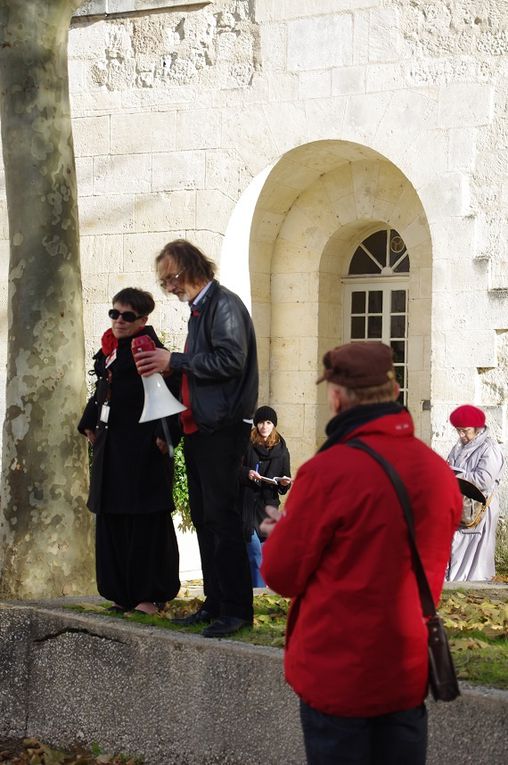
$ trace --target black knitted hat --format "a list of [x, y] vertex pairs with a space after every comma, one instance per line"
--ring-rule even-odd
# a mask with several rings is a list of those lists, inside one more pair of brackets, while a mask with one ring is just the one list
[[260, 422], [268, 420], [272, 422], [275, 427], [277, 424], [277, 415], [274, 409], [268, 406], [262, 406], [257, 409], [254, 415], [253, 421], [255, 426]]

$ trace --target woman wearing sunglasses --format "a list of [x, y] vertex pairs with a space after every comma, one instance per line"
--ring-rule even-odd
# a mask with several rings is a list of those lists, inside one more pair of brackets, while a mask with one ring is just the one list
[[[158, 347], [163, 347], [152, 327], [146, 323], [155, 306], [151, 294], [140, 289], [126, 288], [114, 296], [109, 314], [112, 326], [103, 335], [100, 350], [94, 355], [95, 392], [88, 402], [78, 428], [94, 448], [88, 507], [96, 516], [96, 571], [98, 592], [113, 603], [112, 610], [156, 613], [158, 603], [175, 598], [180, 586], [178, 548], [171, 515], [174, 508], [172, 497], [173, 464], [168, 455], [160, 421], [139, 423], [144, 401], [144, 389], [131, 352], [131, 342], [134, 337], [147, 334]], [[168, 418], [173, 445], [178, 442], [180, 436], [177, 416]]]

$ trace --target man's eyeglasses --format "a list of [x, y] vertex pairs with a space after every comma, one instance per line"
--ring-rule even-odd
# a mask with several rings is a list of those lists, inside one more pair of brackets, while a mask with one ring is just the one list
[[143, 318], [143, 316], [137, 316], [134, 312], [130, 311], [126, 311], [122, 312], [117, 309], [109, 309], [108, 315], [111, 319], [115, 320], [121, 317], [125, 322], [132, 323], [139, 319]]
[[160, 279], [159, 283], [162, 288], [164, 288], [168, 285], [172, 285], [176, 283], [184, 271], [186, 269], [181, 269], [178, 273], [174, 274], [170, 274]]

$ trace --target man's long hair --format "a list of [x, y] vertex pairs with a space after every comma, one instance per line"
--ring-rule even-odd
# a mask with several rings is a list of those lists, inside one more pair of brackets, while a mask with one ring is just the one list
[[185, 273], [185, 280], [192, 284], [201, 284], [211, 281], [215, 275], [215, 264], [197, 247], [187, 240], [183, 239], [177, 239], [166, 244], [157, 257], [155, 261], [155, 268], [158, 270], [159, 265], [164, 258], [170, 256], [174, 261], [179, 272], [182, 269]]

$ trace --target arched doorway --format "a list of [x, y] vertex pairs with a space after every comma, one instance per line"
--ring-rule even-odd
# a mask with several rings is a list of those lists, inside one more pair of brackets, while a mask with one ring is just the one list
[[[342, 141], [319, 141], [293, 149], [264, 172], [261, 187], [251, 204], [252, 219], [243, 221], [250, 234], [245, 248], [235, 250], [235, 258], [248, 258], [253, 316], [258, 338], [261, 378], [260, 403], [271, 403], [278, 411], [282, 431], [288, 440], [295, 466], [308, 458], [322, 439], [324, 426], [329, 417], [323, 387], [315, 384], [324, 351], [351, 338], [352, 298], [354, 281], [359, 286], [362, 278], [368, 308], [369, 295], [376, 285], [400, 282], [405, 299], [404, 309], [399, 310], [401, 295], [395, 294], [393, 311], [382, 320], [383, 327], [390, 324], [390, 316], [404, 316], [404, 336], [390, 338], [403, 342], [404, 391], [420, 437], [429, 439], [431, 292], [432, 261], [430, 236], [422, 204], [412, 184], [392, 162], [367, 147]], [[379, 274], [350, 272], [357, 250], [379, 232], [385, 232], [385, 243], [399, 236], [407, 253], [408, 271], [397, 271], [396, 260], [379, 265]], [[375, 314], [373, 302], [371, 311], [365, 310], [366, 326]], [[391, 306], [391, 294], [385, 304]], [[392, 272], [381, 272], [387, 266]]]

